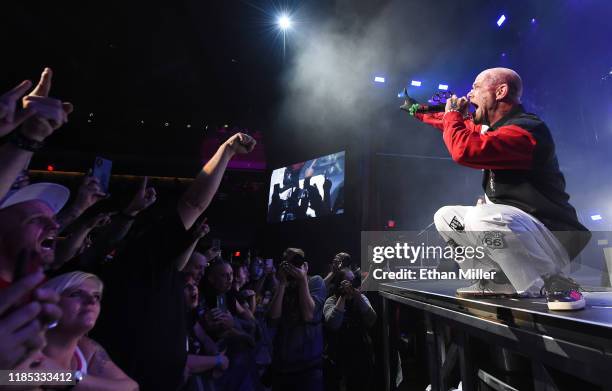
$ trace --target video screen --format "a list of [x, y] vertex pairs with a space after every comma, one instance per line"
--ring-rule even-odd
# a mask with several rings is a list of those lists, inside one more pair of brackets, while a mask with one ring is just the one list
[[268, 209], [268, 222], [280, 222], [319, 217], [329, 215], [344, 214], [345, 151], [336, 153], [276, 169], [272, 172], [270, 186]]

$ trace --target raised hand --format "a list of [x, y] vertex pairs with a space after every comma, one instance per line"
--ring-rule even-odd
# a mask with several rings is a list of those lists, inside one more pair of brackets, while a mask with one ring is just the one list
[[234, 153], [243, 154], [251, 152], [255, 148], [256, 142], [254, 138], [246, 134], [242, 133], [237, 133], [229, 138], [225, 143]]
[[134, 216], [139, 213], [143, 210], [149, 207], [156, 202], [157, 197], [156, 190], [152, 187], [148, 187], [148, 177], [144, 176], [141, 182], [138, 190], [129, 204], [123, 212], [129, 215]]
[[7, 135], [27, 119], [36, 113], [35, 108], [29, 108], [22, 111], [20, 106], [18, 107], [17, 103], [32, 85], [31, 81], [25, 80], [11, 90], [0, 96], [0, 137]]
[[74, 207], [80, 211], [84, 211], [98, 202], [103, 199], [108, 198], [109, 195], [102, 191], [102, 187], [98, 178], [91, 176], [85, 176], [83, 181], [78, 190], [76, 198]]
[[37, 141], [42, 142], [57, 129], [67, 122], [68, 116], [73, 110], [73, 104], [49, 97], [52, 83], [52, 72], [50, 68], [45, 68], [37, 85], [32, 92], [22, 99], [23, 107], [26, 110], [36, 111], [34, 115], [24, 121], [21, 131], [24, 136]]
[[92, 230], [95, 228], [104, 227], [102, 226], [108, 225], [111, 221], [111, 216], [115, 213], [100, 213], [87, 221], [86, 224], [87, 229]]

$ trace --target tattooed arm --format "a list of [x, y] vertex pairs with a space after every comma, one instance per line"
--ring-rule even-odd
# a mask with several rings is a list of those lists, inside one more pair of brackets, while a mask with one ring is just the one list
[[88, 359], [88, 373], [78, 385], [73, 389], [76, 391], [133, 391], [139, 389], [138, 384], [127, 376], [121, 369], [114, 364], [102, 346], [87, 337], [83, 337], [79, 343], [79, 347], [83, 350], [84, 354]]

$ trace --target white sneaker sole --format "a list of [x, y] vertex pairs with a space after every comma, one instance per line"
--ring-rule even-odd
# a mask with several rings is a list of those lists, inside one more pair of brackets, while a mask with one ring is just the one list
[[558, 311], [579, 310], [585, 307], [585, 302], [584, 298], [583, 298], [578, 301], [568, 302], [547, 302], [549, 310]]

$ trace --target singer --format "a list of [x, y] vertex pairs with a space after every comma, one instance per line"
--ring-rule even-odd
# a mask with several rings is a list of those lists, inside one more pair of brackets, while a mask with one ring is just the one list
[[[444, 206], [435, 213], [434, 220], [438, 232], [452, 246], [485, 246], [487, 255], [483, 260], [473, 259], [459, 263], [462, 269], [478, 268], [497, 272], [494, 280], [483, 279], [468, 287], [456, 290], [459, 296], [483, 296], [506, 295], [520, 297], [535, 297], [545, 294], [550, 310], [574, 310], [583, 308], [585, 303], [580, 286], [562, 273], [562, 269], [582, 250], [590, 238], [590, 233], [578, 220], [575, 210], [568, 202], [569, 196], [565, 191], [565, 179], [560, 171], [551, 134], [546, 124], [534, 114], [526, 113], [521, 104], [522, 80], [515, 71], [505, 68], [493, 68], [480, 72], [466, 98], [454, 96], [447, 100], [444, 112], [429, 112], [409, 111], [414, 117], [441, 130], [444, 142], [453, 160], [461, 165], [483, 170], [483, 186], [486, 202], [475, 206]], [[473, 114], [469, 113], [470, 104], [475, 110]], [[402, 109], [411, 105], [406, 101]]]

